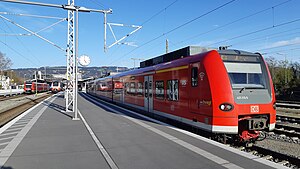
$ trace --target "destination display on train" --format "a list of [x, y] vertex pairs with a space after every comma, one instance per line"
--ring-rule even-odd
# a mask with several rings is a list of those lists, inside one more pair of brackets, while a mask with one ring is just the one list
[[260, 60], [259, 56], [253, 56], [237, 55], [221, 55], [222, 60], [225, 61], [231, 61], [246, 62], [260, 62]]

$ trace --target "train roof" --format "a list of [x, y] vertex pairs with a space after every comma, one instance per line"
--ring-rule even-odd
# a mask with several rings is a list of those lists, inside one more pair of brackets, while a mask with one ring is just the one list
[[[100, 79], [103, 80], [113, 78], [118, 78], [123, 76], [132, 75], [150, 74], [153, 73], [158, 70], [167, 69], [176, 66], [176, 67], [186, 65], [186, 64], [194, 61], [195, 60], [199, 60], [199, 57], [202, 57], [208, 53], [213, 51], [217, 52], [221, 55], [235, 55], [254, 56], [252, 57], [260, 55], [258, 53], [254, 53], [238, 50], [231, 49], [219, 50], [200, 47], [192, 46], [188, 46], [188, 47], [177, 50], [171, 53], [170, 55], [166, 54], [144, 61], [144, 64], [150, 64], [150, 65], [148, 66], [142, 67], [124, 72], [114, 75], [101, 78], [94, 80], [96, 81]], [[165, 59], [166, 62], [159, 63], [159, 62], [155, 62], [155, 60], [155, 58], [159, 58], [160, 56], [163, 59], [167, 57], [172, 57], [172, 58]], [[152, 64], [149, 63], [154, 61], [155, 63], [156, 64]], [[186, 56], [182, 55], [184, 53], [188, 54]], [[175, 54], [177, 54], [176, 58]], [[170, 59], [170, 61], [166, 61], [169, 60]]]
[[214, 48], [210, 48], [197, 46], [188, 46], [183, 48], [164, 54], [150, 59], [140, 62], [140, 67], [143, 68], [156, 65], [158, 64], [165, 63], [178, 59], [201, 53], [206, 52], [212, 50], [214, 50]]

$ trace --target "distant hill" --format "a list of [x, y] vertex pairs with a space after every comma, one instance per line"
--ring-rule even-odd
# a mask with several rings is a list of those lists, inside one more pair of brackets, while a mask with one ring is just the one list
[[[52, 79], [60, 75], [65, 75], [66, 73], [66, 66], [57, 66], [55, 67], [42, 67], [35, 69], [37, 68], [24, 68], [12, 69], [15, 73], [15, 74], [21, 78], [29, 79], [33, 79], [33, 77], [35, 73], [35, 71], [41, 71], [43, 78], [46, 73], [46, 79]], [[93, 77], [94, 78], [98, 78], [107, 74], [107, 73], [114, 72], [121, 72], [129, 70], [127, 67], [106, 66], [101, 66], [103, 67], [80, 67], [78, 68], [80, 73], [82, 74], [82, 78], [84, 79]]]

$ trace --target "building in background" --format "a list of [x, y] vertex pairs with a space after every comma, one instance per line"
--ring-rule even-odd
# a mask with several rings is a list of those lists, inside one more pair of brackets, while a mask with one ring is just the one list
[[0, 75], [0, 90], [5, 90], [9, 89], [10, 82], [10, 78], [9, 77], [4, 75]]

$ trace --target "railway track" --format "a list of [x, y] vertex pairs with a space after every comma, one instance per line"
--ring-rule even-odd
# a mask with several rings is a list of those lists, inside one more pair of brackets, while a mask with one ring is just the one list
[[265, 135], [266, 139], [262, 141], [257, 141], [253, 146], [249, 147], [238, 148], [260, 157], [283, 165], [292, 168], [300, 168], [300, 137], [300, 118], [299, 114], [291, 113], [286, 113], [280, 112], [282, 113], [276, 115], [277, 122], [275, 128], [272, 132], [266, 132]]
[[282, 103], [295, 104], [299, 104], [300, 106], [300, 102], [298, 101], [286, 101], [282, 100], [278, 100], [275, 102]]
[[38, 103], [42, 101], [46, 98], [52, 95], [53, 94], [46, 93], [42, 95], [38, 95], [37, 97], [33, 97], [29, 99], [28, 99], [22, 103], [21, 104], [17, 104], [11, 107], [6, 107], [8, 108], [1, 109], [0, 114], [0, 127], [1, 127], [5, 124], [13, 119], [24, 112]]
[[250, 148], [244, 150], [252, 154], [268, 160], [272, 161], [276, 163], [278, 163], [291, 168], [299, 168], [299, 161], [300, 159], [297, 157], [289, 155], [275, 151], [259, 146], [255, 145], [254, 145]]
[[287, 122], [297, 124], [295, 123], [300, 124], [300, 116], [297, 116], [296, 114], [296, 116], [292, 114], [293, 115], [285, 114], [277, 114], [276, 117], [277, 122]]
[[276, 106], [279, 107], [287, 108], [300, 109], [300, 102], [292, 101], [282, 101], [278, 100], [277, 102], [276, 100]]
[[278, 134], [284, 134], [285, 136], [292, 137], [298, 137], [300, 140], [300, 125], [298, 126], [293, 126], [286, 124], [276, 124], [276, 126], [274, 132]]
[[3, 101], [16, 98], [22, 97], [25, 95], [23, 94], [19, 94], [21, 95], [17, 95], [5, 96], [1, 96], [0, 98], [0, 102]]

